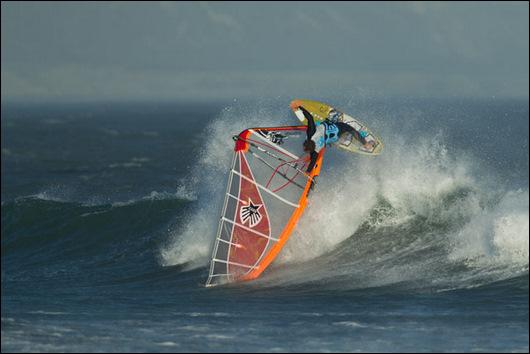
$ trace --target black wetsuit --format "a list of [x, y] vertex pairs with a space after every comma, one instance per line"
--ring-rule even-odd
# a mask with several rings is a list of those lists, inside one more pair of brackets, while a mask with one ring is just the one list
[[[312, 115], [305, 109], [301, 106], [299, 108], [303, 113], [308, 122], [308, 127], [306, 132], [307, 134], [307, 141], [311, 141], [312, 136], [315, 134], [316, 130], [316, 126]], [[314, 167], [318, 154], [318, 153], [314, 150], [310, 152], [310, 162], [307, 169], [307, 172], [310, 173]]]
[[366, 144], [366, 139], [361, 136], [358, 131], [348, 124], [343, 122], [335, 122], [337, 123], [333, 123], [339, 128], [339, 137], [342, 133], [346, 132], [351, 133], [354, 137], [355, 138], [363, 144], [363, 145]]
[[[367, 141], [360, 135], [358, 131], [348, 124], [343, 122], [332, 123], [339, 129], [338, 136], [339, 136], [346, 132], [351, 134], [364, 145]], [[307, 141], [311, 140], [316, 131], [316, 125], [313, 116], [304, 108], [301, 105], [299, 108], [303, 113], [308, 122], [307, 135]], [[310, 163], [307, 169], [308, 174], [314, 167], [318, 154], [316, 151], [310, 151]]]

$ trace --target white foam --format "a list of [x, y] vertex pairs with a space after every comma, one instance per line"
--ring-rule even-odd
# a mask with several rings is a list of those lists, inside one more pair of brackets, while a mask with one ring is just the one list
[[21, 197], [20, 199], [31, 198], [45, 201], [49, 201], [65, 203], [72, 199], [71, 196], [73, 193], [72, 188], [60, 185], [51, 185], [36, 194], [25, 197]]
[[342, 321], [338, 322], [334, 322], [331, 324], [336, 325], [337, 325], [349, 327], [360, 328], [366, 328], [369, 326], [365, 325], [364, 325], [354, 321]]
[[152, 159], [145, 157], [134, 157], [129, 160], [130, 161], [123, 162], [119, 162], [113, 163], [108, 165], [109, 168], [133, 168], [138, 167], [136, 168], [142, 167], [144, 163], [152, 161], [150, 160]]
[[[514, 191], [506, 193], [494, 207], [488, 204], [494, 194], [503, 194], [498, 190], [492, 191], [487, 185], [495, 185], [495, 179], [473, 159], [461, 153], [450, 153], [445, 144], [443, 134], [415, 137], [412, 145], [410, 139], [381, 131], [386, 148], [379, 157], [353, 155], [331, 147], [326, 154], [316, 190], [312, 192], [307, 209], [273, 266], [283, 271], [265, 273], [259, 284], [309, 281], [345, 274], [354, 278], [349, 286], [377, 286], [428, 278], [432, 283], [447, 287], [461, 281], [460, 287], [475, 285], [466, 280], [473, 275], [464, 272], [453, 279], [444, 272], [451, 264], [461, 262], [481, 267], [489, 274], [491, 265], [503, 268], [504, 276], [514, 275], [513, 267], [528, 272], [528, 191]], [[227, 109], [205, 129], [205, 138], [211, 142], [205, 147], [197, 164], [182, 185], [197, 196], [197, 208], [187, 216], [187, 221], [181, 228], [170, 233], [170, 240], [160, 251], [163, 265], [189, 263], [190, 268], [207, 265], [215, 236], [224, 191], [226, 187], [227, 172], [233, 153], [233, 142], [230, 138], [245, 128], [263, 125], [272, 126], [293, 123], [286, 112], [281, 113], [284, 119], [274, 119], [273, 110], [237, 107]], [[353, 235], [368, 219], [369, 215], [382, 199], [388, 203], [392, 212], [369, 222], [372, 228], [396, 228], [396, 239], [362, 241], [370, 243], [358, 247], [365, 250], [361, 258], [349, 259], [347, 254], [337, 263], [331, 264], [311, 261], [331, 251], [336, 251], [339, 244]], [[426, 232], [413, 239], [400, 240], [399, 228], [413, 220], [424, 220], [424, 225], [455, 225], [457, 232], [440, 231], [438, 235]], [[408, 256], [433, 248], [437, 253], [427, 258]], [[295, 267], [292, 263], [303, 263], [302, 267]], [[370, 117], [363, 117], [365, 121], [370, 122]]]
[[232, 137], [247, 128], [257, 126], [270, 126], [286, 124], [274, 118], [273, 109], [264, 104], [257, 106], [249, 106], [227, 107], [221, 112], [220, 117], [211, 122], [204, 130], [204, 140], [209, 142], [204, 147], [196, 164], [193, 168], [189, 176], [182, 180], [179, 187], [197, 196], [198, 206], [187, 216], [187, 220], [182, 228], [170, 232], [168, 243], [160, 249], [161, 263], [166, 266], [186, 263], [189, 269], [203, 266], [208, 263], [217, 228], [218, 219], [227, 181], [229, 165], [233, 156], [233, 148], [234, 144]]
[[67, 315], [71, 314], [67, 312], [51, 311], [48, 311], [38, 310], [36, 311], [30, 311], [27, 313], [34, 314], [52, 315]]
[[142, 197], [138, 198], [134, 198], [127, 201], [115, 202], [111, 204], [114, 207], [119, 207], [131, 205], [136, 203], [140, 201], [149, 201], [162, 200], [179, 199], [193, 201], [196, 199], [196, 195], [192, 192], [187, 190], [184, 186], [178, 186], [176, 193], [164, 192], [152, 191], [148, 194]]
[[156, 344], [163, 347], [175, 347], [180, 346], [180, 344], [170, 341], [166, 341], [164, 342], [154, 343]]
[[[445, 148], [436, 138], [419, 140], [413, 150], [401, 140], [387, 142], [387, 147], [383, 154], [377, 157], [362, 157], [345, 153], [331, 149], [327, 153], [328, 162], [324, 162], [316, 192], [312, 195], [310, 204], [297, 229], [282, 252], [279, 261], [305, 261], [329, 251], [342, 241], [351, 236], [366, 219], [369, 213], [375, 206], [379, 198], [383, 198], [391, 204], [394, 212], [390, 218], [379, 220], [380, 226], [385, 224], [398, 225], [407, 221], [415, 215], [441, 219], [450, 217], [438, 214], [441, 196], [458, 187], [471, 186], [475, 183], [461, 163], [450, 161]], [[457, 213], [463, 210], [446, 210], [441, 209], [441, 213]]]
[[464, 228], [454, 235], [454, 247], [450, 255], [451, 259], [455, 261], [465, 261], [468, 265], [476, 267], [497, 266], [513, 266], [528, 270], [529, 244], [529, 196], [528, 191], [518, 190], [507, 192], [493, 208], [478, 208], [470, 221]]

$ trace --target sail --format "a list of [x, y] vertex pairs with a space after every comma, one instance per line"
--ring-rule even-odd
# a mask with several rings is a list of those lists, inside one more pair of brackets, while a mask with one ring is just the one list
[[324, 150], [320, 152], [315, 167], [310, 173], [306, 172], [310, 157], [302, 149], [306, 134], [306, 126], [287, 127], [255, 128], [245, 130], [235, 137], [234, 157], [231, 165], [226, 193], [213, 250], [207, 286], [257, 278], [276, 257], [292, 232], [305, 207], [307, 197], [311, 190], [312, 182], [319, 172]]

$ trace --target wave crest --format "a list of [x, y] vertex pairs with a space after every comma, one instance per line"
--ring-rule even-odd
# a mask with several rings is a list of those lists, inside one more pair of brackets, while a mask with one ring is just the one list
[[[327, 153], [316, 190], [310, 198], [309, 205], [298, 226], [273, 265], [256, 283], [269, 286], [318, 282], [342, 288], [380, 286], [387, 284], [408, 283], [414, 286], [445, 288], [470, 286], [517, 276], [528, 271], [528, 191], [508, 191], [500, 188], [496, 176], [466, 153], [451, 151], [445, 146], [443, 133], [430, 136], [415, 135], [414, 143], [388, 129], [386, 135], [383, 128], [382, 134], [386, 148], [380, 156], [373, 158], [362, 157], [331, 149]], [[226, 170], [233, 152], [230, 136], [249, 126], [284, 124], [273, 118], [274, 110], [238, 111], [227, 110], [206, 129], [207, 139], [213, 143], [205, 147], [202, 157], [187, 181], [192, 181], [191, 189], [197, 191], [199, 205], [187, 215], [187, 222], [171, 235], [171, 239], [160, 251], [163, 265], [187, 263], [191, 269], [208, 265], [226, 181]], [[236, 128], [233, 124], [234, 115], [241, 120]]]

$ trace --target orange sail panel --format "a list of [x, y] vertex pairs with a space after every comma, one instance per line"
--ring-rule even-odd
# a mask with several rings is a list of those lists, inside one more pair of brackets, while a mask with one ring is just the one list
[[206, 286], [253, 279], [260, 275], [278, 254], [292, 232], [305, 207], [312, 182], [319, 172], [324, 150], [319, 155], [315, 167], [310, 173], [306, 172], [309, 161], [308, 155], [304, 153], [302, 148], [306, 135], [306, 126], [290, 127], [254, 128], [245, 130], [235, 137], [235, 152], [229, 176], [227, 189], [211, 260], [209, 275]]

